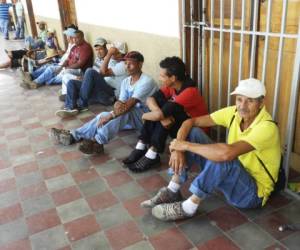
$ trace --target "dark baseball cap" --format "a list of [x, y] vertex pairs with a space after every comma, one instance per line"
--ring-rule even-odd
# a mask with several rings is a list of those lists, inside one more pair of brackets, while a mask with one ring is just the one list
[[138, 62], [144, 62], [144, 57], [140, 52], [136, 51], [131, 51], [127, 53], [123, 59], [126, 60], [130, 60]]

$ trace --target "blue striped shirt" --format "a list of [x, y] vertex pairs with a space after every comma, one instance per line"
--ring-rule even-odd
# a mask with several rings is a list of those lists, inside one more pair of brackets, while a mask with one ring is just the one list
[[10, 20], [9, 19], [9, 9], [12, 5], [11, 4], [3, 3], [4, 4], [0, 4], [0, 19]]

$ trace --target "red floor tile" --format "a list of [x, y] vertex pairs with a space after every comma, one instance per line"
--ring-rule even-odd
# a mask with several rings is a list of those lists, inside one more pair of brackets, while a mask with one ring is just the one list
[[95, 216], [93, 215], [89, 215], [84, 217], [83, 217], [70, 222], [65, 224], [64, 227], [65, 227], [65, 231], [68, 232], [68, 237], [70, 241], [76, 241], [96, 232], [100, 231], [100, 227], [96, 220]]
[[4, 246], [0, 246], [0, 250], [31, 250], [31, 247], [29, 239], [21, 239], [23, 240], [14, 241], [16, 242], [11, 242], [7, 244]]
[[4, 169], [9, 167], [12, 165], [7, 161], [5, 161], [0, 159], [0, 169]]
[[113, 249], [122, 249], [133, 244], [142, 240], [143, 236], [136, 225], [133, 221], [131, 221], [117, 226], [106, 231], [105, 232], [106, 236], [108, 239]]
[[74, 160], [82, 158], [82, 153], [77, 151], [73, 151], [71, 152], [66, 152], [61, 154], [62, 159], [65, 161]]
[[147, 212], [147, 210], [141, 207], [140, 204], [141, 202], [146, 200], [150, 198], [146, 195], [142, 195], [137, 197], [136, 197], [132, 199], [128, 200], [124, 202], [123, 203], [124, 206], [133, 217], [139, 217], [145, 215]]
[[88, 170], [83, 170], [72, 173], [73, 179], [79, 184], [86, 181], [92, 180], [100, 177], [99, 176], [99, 175], [95, 169], [86, 169]]
[[122, 170], [110, 175], [104, 176], [104, 177], [107, 181], [110, 187], [115, 187], [120, 186], [133, 180], [133, 178], [129, 176], [126, 172]]
[[46, 186], [44, 182], [40, 182], [40, 183], [32, 185], [29, 186], [24, 188], [19, 191], [20, 197], [22, 200], [26, 200], [27, 199], [36, 197], [46, 193], [48, 191]]
[[0, 193], [2, 193], [7, 192], [11, 190], [16, 189], [16, 182], [15, 178], [9, 178], [11, 179], [7, 179], [0, 182]]
[[61, 190], [56, 191], [51, 194], [54, 202], [56, 206], [59, 206], [81, 198], [81, 195], [77, 187], [76, 186], [72, 186]]
[[7, 140], [14, 140], [26, 137], [27, 136], [25, 132], [20, 132], [12, 134], [11, 134], [6, 137]]
[[14, 168], [14, 172], [16, 176], [24, 175], [25, 174], [36, 171], [39, 169], [38, 164], [35, 162], [31, 162], [27, 163], [15, 166]]
[[240, 248], [236, 246], [233, 242], [224, 236], [218, 236], [217, 238], [210, 240], [204, 243], [197, 246], [198, 249], [201, 250], [239, 250]]
[[13, 156], [17, 156], [21, 154], [25, 154], [33, 152], [32, 151], [31, 146], [29, 145], [22, 145], [24, 146], [20, 146], [13, 148], [12, 147], [9, 151], [12, 157]]
[[18, 203], [11, 206], [0, 209], [0, 225], [3, 224], [7, 223], [16, 219], [22, 216], [23, 212], [20, 203]]
[[38, 152], [37, 152], [36, 156], [37, 154], [37, 158], [46, 158], [54, 155], [57, 154], [57, 150], [56, 152], [55, 148], [51, 147], [51, 148], [44, 149]]
[[110, 156], [105, 154], [103, 154], [96, 156], [92, 156], [89, 158], [90, 162], [94, 165], [98, 165], [102, 164], [111, 159], [111, 157]]
[[233, 208], [228, 206], [224, 206], [216, 209], [206, 215], [210, 218], [210, 219], [216, 222], [218, 227], [220, 227], [222, 230], [227, 231], [229, 230], [245, 223], [248, 221], [246, 217]]
[[193, 247], [192, 246], [188, 240], [186, 238], [178, 229], [174, 228], [172, 228], [158, 234], [154, 236], [149, 239], [151, 243], [156, 250], [164, 250], [166, 249], [179, 250], [189, 249]]
[[87, 116], [89, 117], [81, 118], [80, 117], [80, 121], [84, 123], [86, 123], [95, 118], [95, 116]]
[[2, 125], [2, 128], [5, 129], [14, 128], [22, 125], [20, 120], [11, 122], [7, 123], [3, 123]]
[[97, 194], [97, 195], [86, 198], [87, 201], [92, 211], [98, 211], [99, 209], [103, 209], [111, 206], [117, 203], [118, 202], [117, 198], [113, 195], [111, 191], [108, 191]]
[[37, 122], [35, 123], [27, 124], [23, 125], [24, 128], [29, 129], [33, 129], [37, 128], [42, 127], [41, 123]]
[[63, 164], [58, 164], [60, 165], [56, 165], [52, 167], [47, 168], [42, 171], [42, 176], [43, 174], [44, 179], [48, 179], [52, 178], [57, 177], [66, 173], [67, 173], [67, 170]]
[[274, 237], [275, 239], [280, 240], [284, 238], [293, 233], [292, 231], [286, 230], [282, 232], [281, 233], [278, 229], [278, 227], [282, 225], [292, 223], [287, 218], [278, 212], [274, 212], [274, 213], [269, 214], [259, 218], [254, 221], [262, 228]]
[[34, 234], [47, 229], [51, 228], [60, 224], [61, 224], [60, 218], [58, 216], [55, 208], [48, 210], [34, 215], [27, 218], [26, 217], [26, 221], [29, 231], [30, 234]]
[[48, 136], [49, 138], [48, 134], [44, 134], [42, 135], [38, 135], [30, 137], [29, 136], [29, 141], [32, 143], [36, 143], [48, 140]]
[[157, 174], [151, 176], [139, 179], [138, 182], [145, 190], [151, 192], [156, 190], [162, 187], [167, 185], [167, 184], [166, 180], [159, 175]]

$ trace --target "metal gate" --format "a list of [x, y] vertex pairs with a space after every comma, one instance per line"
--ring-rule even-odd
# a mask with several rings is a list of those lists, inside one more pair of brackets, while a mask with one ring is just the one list
[[[294, 143], [296, 116], [298, 111], [299, 97], [300, 49], [300, 35], [299, 12], [294, 12], [294, 3], [300, 5], [300, 1], [294, 1], [290, 4], [288, 0], [279, 1], [273, 0], [264, 1], [254, 0], [181, 0], [182, 40], [182, 56], [191, 76], [199, 83], [199, 87], [208, 104], [209, 110], [213, 111], [232, 104], [230, 94], [238, 81], [244, 78], [254, 77], [259, 79], [267, 86], [268, 109], [271, 113], [275, 121], [279, 121], [279, 124], [284, 151], [284, 164], [287, 177], [289, 172], [290, 159]], [[287, 60], [283, 53], [287, 46], [293, 50], [294, 58], [287, 61], [291, 63], [292, 70], [283, 70], [287, 65], [282, 63]], [[294, 17], [294, 29], [286, 29], [288, 17]], [[276, 53], [270, 51], [270, 45]], [[216, 139], [220, 139], [220, 130]], [[274, 69], [270, 71], [271, 63]], [[281, 99], [285, 100], [282, 105]], [[277, 20], [278, 25], [274, 24]]]

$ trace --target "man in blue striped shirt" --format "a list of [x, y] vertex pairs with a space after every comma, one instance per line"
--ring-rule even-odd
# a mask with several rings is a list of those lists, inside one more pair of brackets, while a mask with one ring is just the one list
[[9, 38], [8, 30], [9, 24], [10, 15], [9, 12], [9, 8], [13, 5], [6, 3], [6, 0], [0, 0], [0, 30], [3, 34], [5, 39], [8, 40]]

